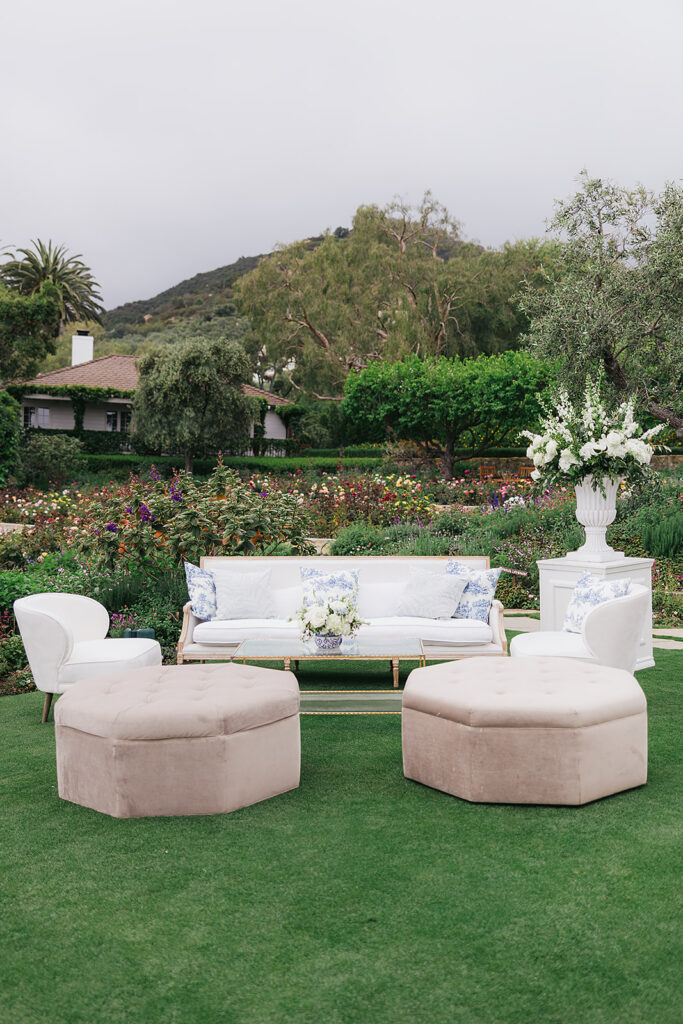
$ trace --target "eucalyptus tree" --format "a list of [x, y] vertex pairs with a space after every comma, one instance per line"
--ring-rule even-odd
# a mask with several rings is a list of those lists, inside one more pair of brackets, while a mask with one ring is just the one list
[[340, 397], [347, 375], [377, 360], [395, 361], [411, 354], [423, 357], [470, 355], [513, 347], [526, 321], [511, 299], [526, 277], [538, 283], [541, 264], [552, 264], [553, 248], [534, 241], [492, 251], [461, 240], [459, 225], [428, 192], [416, 210], [397, 200], [385, 208], [361, 206], [355, 214], [351, 231], [341, 230], [281, 248], [236, 282], [236, 298], [252, 326], [246, 342], [261, 373], [284, 378], [290, 387], [317, 397]]
[[619, 397], [635, 393], [643, 410], [674, 427], [679, 438], [683, 435], [683, 188], [670, 182], [658, 196], [641, 186], [629, 190], [610, 182], [591, 178], [583, 171], [576, 195], [558, 204], [550, 228], [560, 240], [557, 277], [544, 290], [524, 289], [520, 303], [531, 324], [524, 340], [532, 352], [542, 356], [561, 357], [564, 382], [575, 393], [584, 387], [587, 372], [602, 373]]
[[24, 295], [34, 295], [40, 292], [46, 282], [51, 283], [59, 292], [60, 321], [62, 325], [76, 321], [91, 320], [101, 323], [104, 311], [98, 284], [88, 266], [83, 262], [80, 254], [70, 255], [64, 245], [53, 245], [52, 240], [45, 244], [39, 239], [31, 242], [33, 248], [17, 249], [22, 258], [15, 257], [0, 265], [0, 277], [6, 285]]

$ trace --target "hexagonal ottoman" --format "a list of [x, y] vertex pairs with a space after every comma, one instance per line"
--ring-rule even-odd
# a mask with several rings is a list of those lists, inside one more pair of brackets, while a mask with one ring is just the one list
[[150, 667], [76, 683], [58, 700], [55, 711], [58, 789], [61, 798], [118, 817], [211, 814], [229, 812], [296, 788], [300, 777], [299, 688], [295, 676], [288, 672], [231, 664]]
[[626, 671], [558, 657], [531, 657], [523, 659], [472, 658], [413, 670], [405, 685], [402, 717], [404, 774], [409, 778], [472, 802], [579, 805], [647, 782], [647, 701], [636, 679]]

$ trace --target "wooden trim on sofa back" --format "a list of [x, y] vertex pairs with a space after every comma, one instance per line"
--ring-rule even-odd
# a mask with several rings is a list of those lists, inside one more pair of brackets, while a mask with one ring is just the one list
[[464, 562], [478, 562], [485, 561], [484, 569], [490, 568], [490, 560], [489, 556], [444, 555], [440, 556], [399, 555], [378, 555], [380, 554], [341, 556], [319, 555], [298, 555], [246, 556], [242, 555], [214, 556], [200, 556], [200, 567], [204, 568], [206, 560], [230, 563], [237, 562], [243, 563], [247, 557], [251, 561], [287, 561], [305, 564], [312, 563], [317, 564], [331, 561], [353, 563], [361, 563], [375, 559], [398, 561], [445, 562], [452, 559]]

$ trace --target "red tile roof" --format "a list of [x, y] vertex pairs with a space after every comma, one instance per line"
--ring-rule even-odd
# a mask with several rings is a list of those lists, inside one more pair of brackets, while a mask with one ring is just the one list
[[249, 397], [266, 398], [270, 406], [280, 406], [294, 404], [289, 400], [278, 395], [248, 384], [243, 385], [243, 386], [244, 393]]
[[[109, 388], [120, 390], [136, 390], [139, 382], [139, 373], [137, 367], [137, 357], [133, 355], [112, 354], [78, 364], [39, 374], [34, 378], [23, 383], [39, 392], [40, 386], [63, 386], [76, 385]], [[265, 398], [271, 407], [275, 407], [292, 404], [289, 400], [246, 383], [243, 388], [245, 394], [249, 397]]]
[[39, 374], [35, 378], [23, 383], [37, 389], [41, 386], [60, 386], [77, 385], [108, 388], [120, 390], [136, 390], [139, 380], [139, 375], [135, 356], [114, 354], [78, 364]]

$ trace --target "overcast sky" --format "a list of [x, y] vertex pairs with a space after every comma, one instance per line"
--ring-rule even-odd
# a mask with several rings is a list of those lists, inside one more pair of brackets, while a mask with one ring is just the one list
[[26, 246], [32, 238], [52, 239], [83, 255], [100, 283], [106, 307], [151, 296], [189, 276], [340, 225], [348, 227], [359, 204], [387, 204], [396, 194], [416, 203], [427, 188], [463, 223], [463, 235], [489, 245], [542, 233], [554, 199], [570, 195], [580, 168], [629, 186], [639, 181], [654, 189], [683, 175], [682, 76], [683, 3], [679, 0], [325, 0], [36, 0], [20, 3], [0, 0], [0, 66], [3, 83], [0, 177], [0, 245]]

